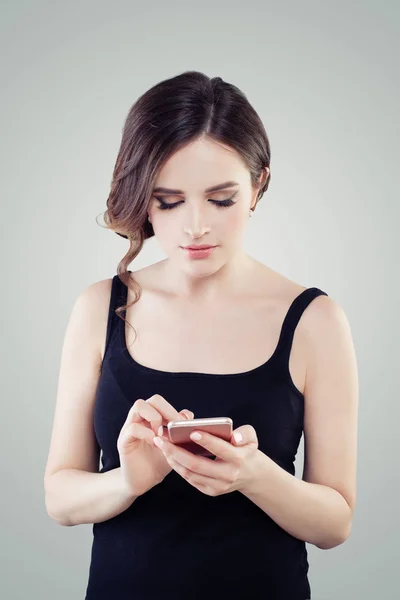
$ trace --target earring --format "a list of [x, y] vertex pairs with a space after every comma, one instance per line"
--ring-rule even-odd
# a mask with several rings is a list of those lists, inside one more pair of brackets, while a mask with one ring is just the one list
[[254, 211], [255, 210], [251, 209], [250, 208], [249, 217], [252, 217], [254, 212]]

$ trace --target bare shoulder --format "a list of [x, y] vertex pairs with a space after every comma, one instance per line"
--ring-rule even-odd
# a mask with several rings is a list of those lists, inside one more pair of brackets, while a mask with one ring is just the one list
[[101, 324], [107, 323], [108, 314], [111, 294], [112, 278], [108, 278], [93, 283], [89, 285], [81, 292], [80, 297], [83, 302], [86, 302], [98, 321]]
[[[334, 330], [338, 327], [349, 328], [349, 324], [345, 312], [339, 303], [334, 299], [328, 295], [322, 295], [318, 296], [311, 301], [304, 311], [297, 327], [307, 335], [309, 341], [322, 336], [326, 336], [329, 328]], [[281, 274], [268, 268], [264, 279], [269, 290], [269, 295], [287, 308], [296, 297], [309, 288], [289, 279]]]
[[309, 403], [315, 395], [310, 393], [314, 382], [323, 370], [326, 380], [340, 378], [344, 381], [347, 373], [350, 387], [357, 384], [357, 362], [353, 338], [349, 320], [344, 309], [336, 300], [329, 296], [322, 295], [315, 298], [304, 312], [302, 327], [306, 346], [307, 360], [306, 388], [308, 392]]
[[[299, 337], [302, 349], [306, 358], [307, 372], [310, 379], [322, 363], [333, 365], [334, 357], [337, 361], [347, 359], [347, 364], [352, 364], [354, 376], [355, 358], [355, 350], [349, 320], [344, 309], [337, 300], [328, 295], [323, 294], [314, 298], [305, 309], [296, 328], [295, 335]], [[270, 287], [277, 303], [282, 305], [282, 310], [286, 311], [292, 301], [299, 295], [308, 288], [288, 279], [279, 273], [273, 271], [273, 277], [268, 280], [274, 282]]]
[[82, 300], [86, 302], [93, 318], [95, 319], [100, 355], [102, 360], [104, 355], [107, 327], [111, 294], [112, 278], [102, 279], [91, 284], [85, 289], [81, 293]]
[[338, 334], [342, 336], [350, 336], [350, 324], [344, 309], [335, 299], [328, 295], [320, 295], [313, 300], [305, 310], [302, 319], [302, 327], [310, 344], [323, 343], [323, 341], [330, 343]]
[[83, 290], [82, 294], [85, 294], [88, 298], [93, 300], [104, 301], [107, 296], [111, 293], [112, 278], [108, 278], [106, 279], [100, 280], [92, 283], [88, 285], [86, 289]]
[[[341, 346], [337, 351], [344, 350], [343, 346], [347, 346], [347, 351], [352, 345], [352, 339], [349, 321], [344, 309], [335, 299], [328, 295], [322, 294], [313, 299], [304, 310], [297, 326], [297, 335], [301, 336], [302, 343], [303, 347], [307, 354], [307, 363], [310, 363], [317, 354], [319, 354], [324, 346], [331, 347], [335, 342], [337, 347]], [[289, 280], [284, 277], [281, 281], [283, 297], [281, 299], [287, 306], [299, 295], [308, 288]]]
[[105, 320], [107, 323], [107, 319], [111, 290], [112, 278], [95, 282], [89, 285], [80, 291], [75, 300], [73, 310], [77, 313], [79, 312], [85, 320], [90, 320], [91, 327], [97, 329], [97, 325], [102, 324]]

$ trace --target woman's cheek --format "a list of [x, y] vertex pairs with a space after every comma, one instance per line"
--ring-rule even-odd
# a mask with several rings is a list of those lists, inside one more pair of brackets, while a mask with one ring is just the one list
[[230, 212], [224, 220], [224, 226], [227, 232], [233, 234], [236, 232], [240, 235], [244, 229], [247, 223], [244, 216], [241, 211], [237, 210], [231, 210]]

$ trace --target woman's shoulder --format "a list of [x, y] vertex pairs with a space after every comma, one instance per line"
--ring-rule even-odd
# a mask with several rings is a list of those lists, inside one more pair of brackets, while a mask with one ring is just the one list
[[113, 277], [108, 278], [93, 282], [86, 287], [80, 294], [80, 296], [87, 306], [88, 313], [95, 324], [96, 337], [98, 335], [98, 342], [101, 356], [103, 355], [105, 338], [107, 329]]

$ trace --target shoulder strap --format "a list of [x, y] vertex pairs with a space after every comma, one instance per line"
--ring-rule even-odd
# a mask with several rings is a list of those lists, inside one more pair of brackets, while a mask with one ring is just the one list
[[320, 295], [324, 295], [328, 296], [328, 294], [322, 290], [316, 287], [312, 287], [304, 290], [295, 298], [290, 306], [283, 323], [276, 353], [279, 364], [286, 370], [288, 368], [291, 349], [295, 330], [300, 319], [304, 311], [313, 300]]
[[[127, 300], [127, 295], [128, 289], [126, 285], [122, 282], [118, 275], [115, 275], [113, 279], [115, 280], [115, 290], [114, 307], [114, 311], [118, 307], [126, 304]], [[125, 311], [124, 310], [122, 313], [125, 318]], [[117, 319], [121, 320], [118, 316]]]
[[113, 276], [112, 281], [110, 299], [108, 317], [105, 348], [103, 362], [105, 358], [113, 332], [117, 324], [117, 319], [120, 320], [120, 317], [117, 316], [115, 312], [116, 308], [126, 303], [127, 295], [127, 288], [122, 282], [117, 274]]

